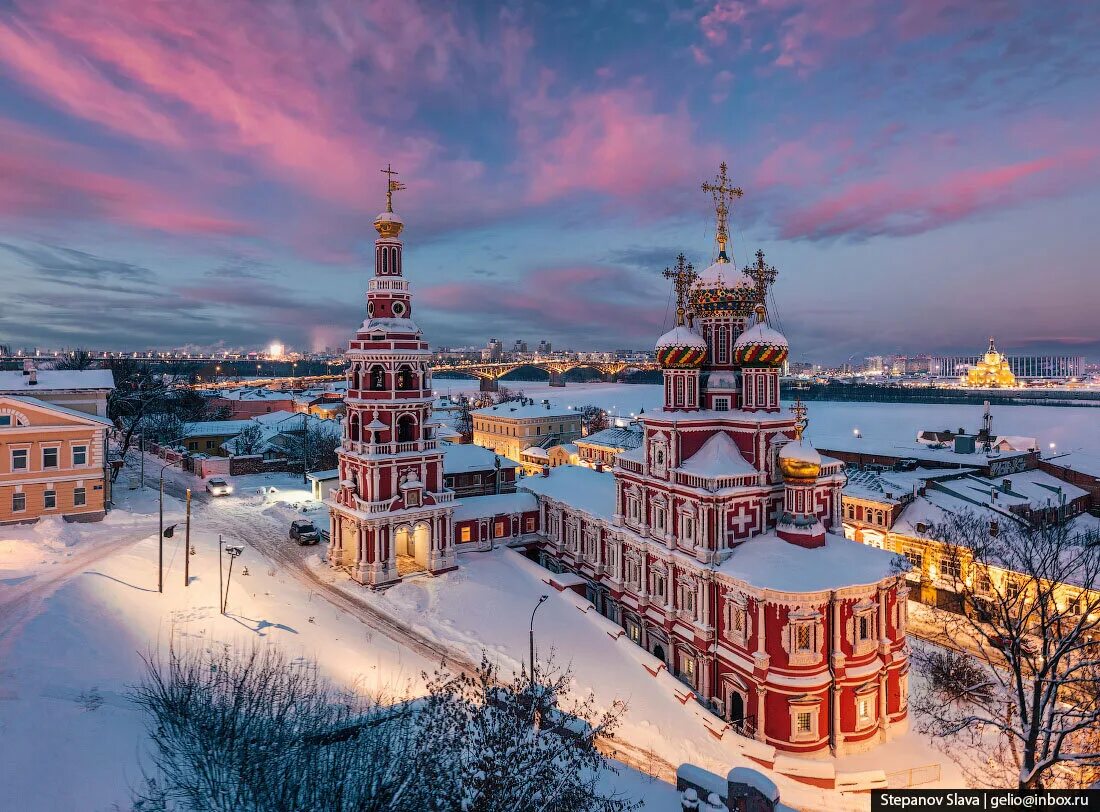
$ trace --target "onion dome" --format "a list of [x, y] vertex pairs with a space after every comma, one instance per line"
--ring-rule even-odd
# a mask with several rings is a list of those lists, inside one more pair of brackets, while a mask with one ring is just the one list
[[705, 362], [707, 347], [705, 339], [693, 329], [681, 324], [664, 334], [656, 343], [656, 352], [657, 358], [662, 367], [668, 369], [698, 369]]
[[699, 317], [742, 316], [750, 314], [758, 295], [754, 281], [721, 255], [718, 261], [712, 264], [699, 275], [692, 289], [690, 302], [692, 311]]
[[394, 238], [398, 236], [403, 228], [403, 222], [398, 215], [391, 210], [389, 210], [379, 214], [374, 222], [374, 226], [382, 238]]
[[780, 333], [767, 325], [764, 307], [759, 304], [756, 309], [756, 323], [739, 335], [734, 344], [733, 355], [735, 364], [742, 366], [769, 367], [773, 368], [782, 366], [788, 357], [789, 347], [786, 338]]
[[785, 479], [817, 479], [821, 472], [822, 462], [821, 456], [809, 442], [803, 439], [796, 439], [784, 445], [778, 456], [778, 464]]

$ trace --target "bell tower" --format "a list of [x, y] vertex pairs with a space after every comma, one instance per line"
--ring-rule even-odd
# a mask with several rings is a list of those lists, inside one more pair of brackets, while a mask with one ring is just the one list
[[331, 523], [329, 561], [334, 567], [345, 568], [358, 582], [377, 587], [395, 582], [405, 573], [422, 569], [436, 574], [456, 567], [453, 539], [453, 492], [443, 487], [443, 454], [438, 448], [431, 416], [430, 348], [412, 317], [411, 297], [403, 266], [401, 233], [405, 224], [393, 210], [393, 194], [406, 188], [393, 177], [398, 173], [389, 166], [380, 171], [387, 175], [386, 208], [373, 222], [379, 236], [375, 243], [375, 271], [367, 286], [367, 316], [348, 347], [346, 411], [339, 457], [339, 485], [329, 502]]

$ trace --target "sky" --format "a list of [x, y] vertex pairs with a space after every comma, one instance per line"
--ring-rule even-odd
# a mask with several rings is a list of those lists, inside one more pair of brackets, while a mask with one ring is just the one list
[[671, 324], [670, 290], [661, 273], [682, 252], [701, 270], [715, 257], [712, 200], [698, 188], [725, 160], [745, 195], [732, 207], [733, 260], [745, 266], [759, 248], [779, 270], [772, 317], [792, 342], [792, 358], [825, 362], [885, 353], [979, 353], [993, 334], [1003, 351], [1100, 355], [1096, 221], [1100, 211], [1100, 4], [986, 0], [740, 0], [475, 3], [198, 0], [0, 0], [0, 343], [18, 346], [259, 348], [276, 339], [303, 351], [344, 344], [364, 316], [375, 214], [384, 206], [385, 166], [392, 163], [408, 189], [397, 194], [415, 317], [433, 345], [483, 345], [489, 337], [585, 349], [646, 348]]

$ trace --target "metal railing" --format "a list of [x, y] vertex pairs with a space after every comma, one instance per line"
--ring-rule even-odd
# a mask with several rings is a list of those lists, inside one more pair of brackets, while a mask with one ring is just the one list
[[941, 774], [941, 767], [940, 763], [936, 763], [900, 770], [886, 772], [887, 786], [892, 789], [902, 789], [930, 783], [940, 780]]

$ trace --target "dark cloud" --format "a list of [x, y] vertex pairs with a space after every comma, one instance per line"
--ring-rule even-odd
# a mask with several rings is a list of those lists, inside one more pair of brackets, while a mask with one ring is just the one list
[[91, 253], [62, 246], [43, 244], [21, 246], [13, 243], [0, 242], [1, 249], [18, 258], [38, 276], [61, 281], [114, 280], [124, 280], [130, 282], [149, 282], [153, 276], [152, 272], [147, 268], [127, 262], [101, 257]]

